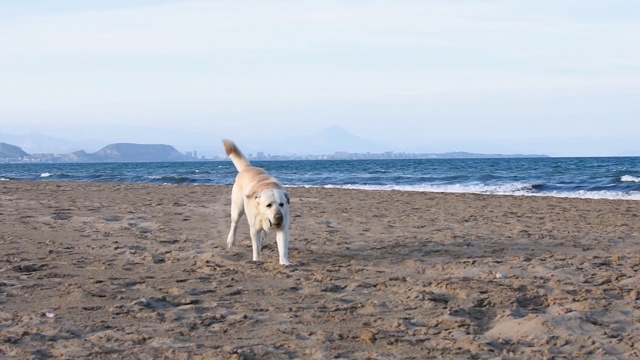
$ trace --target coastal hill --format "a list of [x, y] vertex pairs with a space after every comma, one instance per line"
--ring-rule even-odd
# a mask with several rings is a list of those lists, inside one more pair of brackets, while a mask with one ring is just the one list
[[119, 143], [109, 145], [94, 153], [90, 154], [83, 150], [74, 152], [72, 155], [77, 156], [77, 161], [86, 162], [154, 162], [181, 161], [185, 159], [185, 155], [180, 152], [170, 145], [154, 144], [145, 144]]
[[28, 156], [30, 155], [24, 151], [19, 147], [14, 145], [12, 145], [5, 143], [0, 143], [0, 159], [15, 159], [22, 158]]

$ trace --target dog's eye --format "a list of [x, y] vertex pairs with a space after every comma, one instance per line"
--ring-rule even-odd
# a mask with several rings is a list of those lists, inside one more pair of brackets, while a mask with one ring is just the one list
[[284, 205], [284, 203], [279, 203], [279, 207], [283, 207]]
[[270, 203], [265, 206], [268, 208], [270, 208], [274, 205]]

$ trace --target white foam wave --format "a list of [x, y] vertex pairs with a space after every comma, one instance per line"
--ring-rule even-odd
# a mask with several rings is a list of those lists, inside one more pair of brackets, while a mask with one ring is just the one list
[[9, 181], [9, 179], [1, 177], [0, 176], [0, 181]]
[[629, 175], [623, 175], [620, 180], [623, 182], [640, 182], [640, 177], [633, 176]]
[[341, 188], [365, 190], [389, 190], [404, 191], [427, 192], [463, 193], [487, 194], [500, 195], [530, 195], [533, 188], [533, 184], [519, 183], [511, 183], [513, 184], [491, 185], [478, 184], [468, 185], [457, 184], [447, 185], [340, 185], [336, 186], [332, 185], [324, 186], [327, 188]]
[[53, 176], [53, 174], [46, 172], [47, 173], [43, 173], [39, 176], [42, 178], [47, 178]]
[[410, 191], [419, 192], [460, 193], [495, 195], [528, 196], [542, 196], [566, 198], [600, 199], [623, 200], [640, 200], [640, 192], [593, 191], [577, 191], [573, 192], [563, 191], [533, 191], [533, 184], [519, 183], [511, 183], [513, 184], [493, 185], [476, 184], [472, 185], [462, 185], [458, 184], [452, 185], [360, 185], [333, 185], [323, 186], [326, 188], [338, 188], [362, 190]]

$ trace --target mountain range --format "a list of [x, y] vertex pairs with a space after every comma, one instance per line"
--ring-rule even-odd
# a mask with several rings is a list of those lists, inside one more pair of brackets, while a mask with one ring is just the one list
[[28, 154], [17, 146], [4, 143], [0, 143], [0, 160], [7, 161], [46, 162], [156, 162], [181, 161], [189, 159], [185, 155], [176, 150], [173, 146], [160, 144], [141, 144], [121, 143], [109, 145], [94, 153], [88, 153], [83, 150], [77, 151], [70, 154]]
[[[387, 145], [379, 144], [357, 136], [338, 126], [333, 126], [311, 135], [299, 137], [282, 138], [267, 142], [250, 141], [243, 139], [237, 143], [247, 155], [254, 154], [258, 157], [268, 154], [275, 154], [277, 158], [297, 158], [316, 155], [337, 156], [337, 158], [365, 158], [361, 156], [353, 157], [347, 154], [382, 154], [378, 157], [395, 152], [392, 157], [397, 158], [405, 155]], [[155, 144], [117, 143], [105, 146], [96, 152], [90, 153], [84, 150], [75, 150], [59, 153], [44, 153], [35, 151], [23, 151], [20, 146], [4, 144], [0, 147], [0, 159], [8, 159], [23, 158], [31, 153], [31, 161], [98, 162], [162, 161], [194, 160], [196, 152], [189, 154], [183, 154], [170, 145]], [[53, 147], [62, 148], [63, 140], [53, 139], [40, 134], [32, 134], [32, 136], [16, 138], [31, 149], [42, 149], [37, 142], [41, 141]], [[442, 154], [419, 154], [428, 157], [501, 157], [506, 155], [487, 155], [463, 152], [450, 152]], [[210, 148], [214, 148], [213, 158], [225, 158], [221, 145], [217, 146], [217, 141], [210, 144]], [[0, 141], [8, 137], [0, 133]], [[545, 156], [543, 155], [518, 155], [507, 156]], [[418, 154], [404, 154], [413, 157]], [[65, 145], [70, 147], [70, 142]], [[200, 150], [201, 155], [205, 152]]]
[[[366, 153], [381, 153], [389, 151], [398, 151], [389, 146], [370, 141], [355, 135], [338, 126], [332, 126], [315, 133], [299, 137], [289, 137], [285, 136], [269, 141], [265, 141], [253, 139], [237, 139], [238, 145], [247, 153], [260, 153], [283, 155], [312, 155], [333, 154], [337, 152]], [[108, 145], [89, 140], [78, 142], [37, 133], [18, 135], [0, 133], [0, 141], [16, 145], [29, 154], [76, 154], [85, 158], [87, 156], [78, 151], [93, 149], [98, 152]], [[222, 146], [214, 136], [206, 138], [212, 139], [207, 145], [202, 145], [200, 141], [194, 139], [194, 143], [176, 143], [169, 140], [160, 143], [170, 143], [174, 146], [189, 151], [197, 150], [198, 153], [212, 157], [224, 155]], [[144, 138], [140, 141], [132, 141], [128, 143], [146, 143], [148, 139]]]

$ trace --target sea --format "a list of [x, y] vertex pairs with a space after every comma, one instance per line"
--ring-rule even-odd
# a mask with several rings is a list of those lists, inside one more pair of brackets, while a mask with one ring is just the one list
[[[545, 196], [575, 198], [632, 200], [640, 200], [640, 157], [596, 157], [564, 158], [542, 157], [538, 158], [508, 158], [456, 159], [328, 160], [254, 161], [253, 165], [263, 167], [288, 187], [316, 187], [372, 190], [486, 194], [520, 196]], [[237, 173], [230, 161], [194, 161], [187, 162], [129, 163], [72, 163], [0, 164], [0, 186], [2, 181], [91, 182], [140, 183], [144, 184], [205, 186], [210, 185], [231, 185]]]

